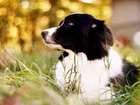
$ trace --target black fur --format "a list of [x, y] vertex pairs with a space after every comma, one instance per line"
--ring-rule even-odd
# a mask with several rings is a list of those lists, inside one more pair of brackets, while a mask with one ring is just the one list
[[[60, 22], [60, 25], [56, 32], [55, 32], [53, 36], [55, 36], [54, 38], [55, 42], [56, 42], [62, 46], [63, 48], [72, 50], [72, 51], [76, 53], [80, 52], [84, 52], [87, 56], [89, 61], [90, 60], [99, 59], [103, 57], [108, 55], [108, 45], [111, 46], [113, 45], [113, 38], [111, 32], [104, 23], [104, 21], [98, 20], [92, 16], [88, 14], [74, 14], [70, 15]], [[95, 25], [95, 27], [91, 27], [94, 25]]]
[[122, 71], [124, 74], [124, 78], [125, 84], [130, 85], [130, 86], [138, 80], [139, 74], [139, 67], [137, 67], [133, 64], [123, 59], [123, 65], [124, 63], [123, 67], [123, 71]]

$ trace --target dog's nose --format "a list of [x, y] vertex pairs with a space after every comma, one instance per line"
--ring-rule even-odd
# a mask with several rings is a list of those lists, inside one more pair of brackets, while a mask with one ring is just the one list
[[48, 31], [43, 31], [41, 32], [42, 38], [46, 38], [45, 37], [48, 33]]

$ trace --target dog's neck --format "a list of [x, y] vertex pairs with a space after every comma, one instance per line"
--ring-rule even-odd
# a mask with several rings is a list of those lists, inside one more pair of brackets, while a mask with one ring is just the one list
[[[97, 51], [94, 51], [94, 54], [92, 53], [91, 54], [88, 54], [89, 56], [87, 56], [87, 54], [85, 53], [86, 56], [86, 55], [88, 60], [95, 60], [95, 59], [99, 59], [105, 57], [105, 56], [108, 56], [108, 51], [100, 52], [97, 53]], [[69, 56], [73, 58], [75, 55], [78, 55], [79, 53], [82, 53], [82, 52], [76, 52], [76, 53], [70, 50], [63, 51], [62, 54], [59, 56], [59, 60], [63, 61], [64, 58], [66, 57]], [[96, 52], [96, 56], [94, 56]], [[102, 53], [102, 54], [99, 54], [99, 53]], [[100, 56], [97, 56], [97, 55], [100, 55]], [[110, 49], [110, 48], [107, 48]], [[89, 57], [90, 56], [90, 57]]]

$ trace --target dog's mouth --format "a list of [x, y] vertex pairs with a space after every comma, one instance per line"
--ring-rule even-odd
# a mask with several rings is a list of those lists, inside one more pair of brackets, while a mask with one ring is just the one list
[[53, 39], [52, 37], [48, 36], [42, 38], [45, 43], [48, 44], [57, 44]]
[[52, 38], [46, 38], [48, 37], [44, 38], [43, 39], [44, 43], [49, 47], [53, 49], [62, 50], [63, 50], [62, 46], [54, 41]]
[[46, 45], [51, 48], [54, 49], [59, 50], [63, 50], [63, 48], [60, 44], [56, 43], [53, 41], [45, 41]]
[[45, 40], [43, 41], [47, 44], [57, 44], [53, 41], [49, 40]]

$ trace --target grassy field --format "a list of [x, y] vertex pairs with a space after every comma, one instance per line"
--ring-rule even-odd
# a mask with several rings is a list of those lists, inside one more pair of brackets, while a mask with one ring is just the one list
[[[70, 90], [68, 90], [64, 92], [60, 91], [59, 87], [54, 80], [54, 73], [53, 66], [57, 61], [57, 55], [60, 55], [55, 51], [46, 49], [46, 51], [40, 51], [38, 50], [31, 53], [22, 53], [24, 52], [16, 53], [13, 49], [9, 48], [2, 48], [0, 54], [0, 105], [89, 105], [89, 104], [82, 102], [78, 100], [76, 95]], [[132, 86], [128, 86], [122, 87], [119, 91], [123, 93], [117, 97], [113, 99], [109, 100], [112, 103], [106, 105], [140, 105], [140, 81], [137, 82], [137, 83]], [[124, 48], [117, 51], [124, 57], [128, 60], [134, 63], [138, 66], [140, 66], [140, 49], [132, 49], [129, 47]], [[94, 103], [91, 105], [99, 105], [99, 103]]]

